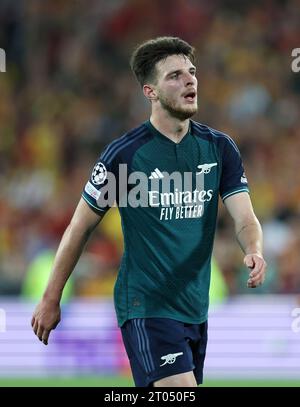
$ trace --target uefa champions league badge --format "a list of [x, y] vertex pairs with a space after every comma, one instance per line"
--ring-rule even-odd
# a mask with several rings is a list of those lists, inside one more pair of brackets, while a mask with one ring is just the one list
[[92, 183], [96, 185], [100, 185], [103, 184], [107, 177], [107, 171], [105, 165], [100, 162], [96, 164], [92, 172], [91, 179]]

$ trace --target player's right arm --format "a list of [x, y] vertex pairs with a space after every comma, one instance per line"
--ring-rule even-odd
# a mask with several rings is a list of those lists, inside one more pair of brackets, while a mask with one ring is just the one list
[[60, 320], [60, 302], [64, 287], [76, 264], [90, 235], [101, 220], [102, 216], [92, 211], [84, 199], [81, 198], [70, 223], [65, 231], [56, 254], [52, 271], [46, 288], [42, 298], [35, 310], [31, 322], [34, 332], [43, 343], [47, 346], [49, 336], [52, 329], [55, 329]]

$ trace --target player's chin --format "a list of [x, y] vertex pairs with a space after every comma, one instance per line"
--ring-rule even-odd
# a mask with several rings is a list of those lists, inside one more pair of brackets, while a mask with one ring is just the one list
[[188, 105], [183, 106], [181, 110], [183, 116], [185, 116], [185, 118], [189, 118], [193, 116], [197, 111], [198, 109], [197, 104], [189, 104], [191, 105], [186, 106]]

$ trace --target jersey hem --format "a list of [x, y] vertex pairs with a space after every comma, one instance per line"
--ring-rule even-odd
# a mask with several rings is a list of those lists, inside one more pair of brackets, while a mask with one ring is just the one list
[[106, 212], [107, 210], [99, 208], [92, 204], [84, 194], [85, 193], [82, 193], [82, 197], [90, 207], [92, 210], [98, 214], [102, 214]]
[[166, 318], [175, 320], [183, 323], [194, 324], [201, 324], [207, 321], [208, 317], [208, 313], [203, 316], [199, 317], [199, 319], [193, 319], [182, 316], [175, 316], [172, 314], [161, 314], [163, 313], [155, 314], [145, 314], [131, 313], [133, 314], [128, 314], [127, 317], [126, 317], [122, 319], [118, 318], [118, 326], [121, 328], [125, 323], [128, 320], [136, 318]]
[[223, 201], [223, 202], [229, 197], [233, 195], [241, 192], [245, 192], [249, 193], [249, 189], [246, 187], [242, 187], [244, 188], [241, 188], [228, 192], [222, 196], [221, 197]]

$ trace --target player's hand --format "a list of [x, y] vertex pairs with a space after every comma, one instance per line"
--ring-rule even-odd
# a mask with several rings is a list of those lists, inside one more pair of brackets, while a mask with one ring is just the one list
[[49, 301], [43, 299], [37, 306], [34, 312], [31, 323], [34, 333], [38, 336], [39, 340], [43, 342], [46, 346], [48, 344], [48, 340], [51, 330], [55, 329], [60, 321], [61, 310], [60, 309], [59, 303]]
[[251, 270], [248, 281], [247, 282], [247, 287], [250, 288], [255, 288], [259, 286], [264, 282], [265, 278], [266, 268], [267, 264], [263, 258], [262, 255], [258, 254], [249, 254], [244, 257], [244, 264]]

